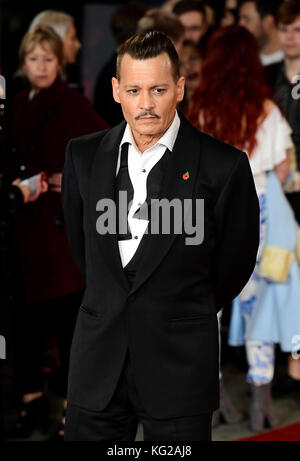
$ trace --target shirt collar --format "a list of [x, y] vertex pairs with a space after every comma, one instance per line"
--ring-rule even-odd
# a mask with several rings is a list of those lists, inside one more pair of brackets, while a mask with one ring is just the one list
[[[152, 148], [158, 145], [162, 145], [172, 151], [179, 130], [180, 124], [180, 119], [178, 115], [177, 111], [175, 111], [175, 115], [172, 123], [168, 129]], [[124, 143], [128, 143], [133, 145], [137, 151], [139, 151], [132, 135], [131, 129], [128, 123], [127, 123], [120, 145], [120, 149]]]

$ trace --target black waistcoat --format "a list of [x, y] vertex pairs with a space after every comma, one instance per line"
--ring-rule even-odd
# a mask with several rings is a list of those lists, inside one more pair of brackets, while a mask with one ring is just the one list
[[[136, 212], [133, 216], [136, 218], [142, 219], [146, 217], [149, 220], [148, 229], [150, 228], [151, 220], [151, 208], [150, 206], [151, 200], [159, 198], [160, 191], [171, 155], [170, 149], [166, 149], [165, 153], [157, 163], [153, 167], [148, 175], [146, 184], [147, 196], [145, 201]], [[115, 183], [115, 197], [116, 205], [117, 227], [117, 232], [118, 240], [126, 240], [134, 238], [128, 228], [126, 234], [119, 233], [119, 225], [118, 221], [119, 211], [119, 191], [127, 191], [127, 211], [128, 209], [128, 204], [133, 198], [134, 190], [130, 178], [128, 170], [128, 142], [122, 145], [120, 167]], [[143, 251], [143, 247], [146, 239], [143, 237], [135, 253], [124, 269], [125, 272], [131, 287], [135, 278], [138, 265]], [[147, 206], [148, 210], [149, 214], [147, 212]]]

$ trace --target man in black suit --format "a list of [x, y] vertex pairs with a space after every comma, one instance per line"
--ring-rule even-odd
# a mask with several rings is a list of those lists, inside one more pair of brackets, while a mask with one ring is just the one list
[[145, 440], [211, 440], [211, 412], [218, 407], [218, 337], [217, 312], [239, 293], [248, 280], [255, 265], [259, 238], [259, 207], [252, 175], [246, 154], [197, 130], [176, 112], [176, 105], [184, 96], [184, 78], [179, 76], [178, 56], [170, 40], [162, 33], [150, 32], [132, 37], [120, 48], [117, 64], [117, 78], [112, 79], [114, 99], [121, 104], [125, 121], [114, 128], [72, 140], [68, 145], [63, 176], [63, 202], [67, 232], [74, 258], [86, 280], [87, 286], [77, 320], [71, 351], [65, 440], [96, 440], [127, 441], [135, 439], [138, 421], [143, 423]]

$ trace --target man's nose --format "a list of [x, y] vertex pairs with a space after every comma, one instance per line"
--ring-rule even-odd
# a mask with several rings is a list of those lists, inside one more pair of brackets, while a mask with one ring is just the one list
[[149, 93], [147, 92], [141, 94], [139, 103], [140, 107], [140, 109], [146, 110], [150, 110], [154, 108], [154, 103], [153, 99]]

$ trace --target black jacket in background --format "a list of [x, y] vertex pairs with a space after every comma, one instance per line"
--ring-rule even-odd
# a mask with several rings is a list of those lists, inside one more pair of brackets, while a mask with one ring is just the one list
[[289, 81], [285, 73], [284, 61], [279, 62], [265, 67], [267, 81], [273, 90], [275, 99], [292, 129], [292, 138], [296, 148], [298, 170], [300, 170], [300, 87], [297, 92], [299, 96], [298, 99], [293, 97], [293, 90], [297, 85], [299, 88], [299, 80], [294, 84]]
[[[275, 63], [265, 68], [266, 76], [267, 81], [273, 90], [275, 99], [282, 111], [292, 130], [292, 139], [296, 149], [297, 169], [300, 170], [300, 93], [299, 80], [295, 83], [291, 83], [288, 79], [285, 73], [285, 63], [283, 62]], [[300, 223], [300, 192], [287, 193], [286, 196], [294, 212], [296, 220]], [[297, 93], [296, 98], [292, 96], [294, 91]]]

